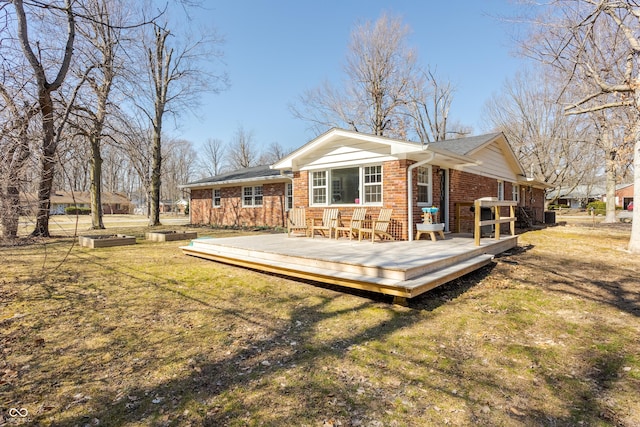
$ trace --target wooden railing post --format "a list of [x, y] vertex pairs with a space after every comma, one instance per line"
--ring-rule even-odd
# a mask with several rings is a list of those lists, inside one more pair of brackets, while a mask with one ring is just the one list
[[481, 200], [474, 200], [474, 237], [476, 246], [480, 246], [480, 238], [481, 230], [480, 226], [481, 212]]

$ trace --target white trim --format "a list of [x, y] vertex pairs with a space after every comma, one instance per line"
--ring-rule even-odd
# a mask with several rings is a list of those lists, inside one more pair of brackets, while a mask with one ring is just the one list
[[[264, 205], [264, 200], [263, 185], [257, 185], [255, 186], [242, 186], [241, 195], [242, 204], [242, 208], [262, 208]], [[245, 204], [245, 189], [251, 188], [251, 195], [252, 205]], [[257, 195], [255, 191], [257, 188], [261, 188], [259, 196], [263, 202], [259, 205], [255, 203]]]

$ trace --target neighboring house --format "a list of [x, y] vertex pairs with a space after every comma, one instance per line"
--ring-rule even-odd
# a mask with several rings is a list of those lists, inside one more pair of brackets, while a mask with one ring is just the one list
[[286, 211], [294, 206], [307, 208], [307, 218], [320, 218], [325, 207], [339, 207], [344, 218], [349, 218], [355, 207], [365, 206], [370, 217], [375, 218], [380, 208], [393, 208], [391, 232], [396, 239], [413, 240], [415, 224], [422, 221], [421, 207], [440, 207], [440, 222], [445, 223], [446, 231], [455, 228], [464, 231], [472, 231], [473, 220], [469, 213], [470, 204], [477, 198], [494, 197], [501, 200], [516, 200], [538, 222], [544, 221], [544, 190], [549, 186], [527, 178], [503, 133], [497, 133], [424, 144], [332, 128], [269, 167], [263, 166], [225, 174], [183, 185], [191, 191], [190, 216], [193, 224], [286, 226]]
[[549, 192], [548, 199], [551, 205], [557, 205], [574, 209], [582, 209], [586, 208], [587, 204], [594, 201], [602, 201], [606, 193], [606, 188], [604, 183], [599, 183], [595, 184], [589, 185], [580, 184], [571, 189], [565, 189], [559, 188]]
[[[574, 209], [582, 209], [586, 208], [587, 204], [594, 201], [607, 201], [606, 192], [606, 185], [603, 183], [598, 183], [591, 185], [579, 185], [569, 191], [564, 191], [561, 189], [557, 189], [549, 193], [548, 199], [552, 205], [556, 205], [567, 206]], [[615, 206], [622, 209], [626, 209], [628, 205], [633, 199], [634, 184], [622, 184], [616, 186], [615, 195]]]
[[[84, 208], [91, 208], [91, 197], [89, 192], [56, 191], [52, 191], [50, 201], [50, 214], [65, 214], [65, 208], [73, 206]], [[129, 199], [121, 193], [103, 192], [101, 198], [103, 214], [128, 214], [132, 212], [133, 206]], [[37, 193], [29, 193], [22, 196], [22, 201], [25, 211], [35, 213], [37, 209]]]
[[620, 207], [624, 210], [626, 210], [629, 204], [634, 201], [634, 183], [628, 184], [623, 184], [616, 186], [616, 206]]

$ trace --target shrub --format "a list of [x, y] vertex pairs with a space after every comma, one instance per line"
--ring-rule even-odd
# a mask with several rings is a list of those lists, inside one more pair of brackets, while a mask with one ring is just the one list
[[599, 201], [595, 201], [587, 204], [587, 212], [591, 213], [592, 209], [594, 210], [595, 215], [605, 215], [606, 213], [606, 202]]
[[70, 215], [90, 215], [91, 213], [91, 208], [72, 206], [70, 206], [65, 208], [65, 214]]

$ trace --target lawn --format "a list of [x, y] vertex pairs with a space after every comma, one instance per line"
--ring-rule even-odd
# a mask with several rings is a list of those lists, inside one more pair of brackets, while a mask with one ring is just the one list
[[[0, 425], [105, 426], [423, 426], [427, 425], [576, 426], [640, 426], [640, 261], [620, 249], [628, 242], [630, 227], [584, 224], [555, 227], [521, 234], [519, 249], [497, 259], [495, 264], [411, 300], [408, 307], [394, 306], [384, 297], [291, 280], [183, 255], [177, 247], [184, 242], [151, 243], [139, 239], [135, 246], [94, 249], [79, 248], [69, 236], [0, 248]], [[145, 227], [107, 230], [143, 237]], [[225, 236], [239, 232], [198, 229], [199, 235]]]

